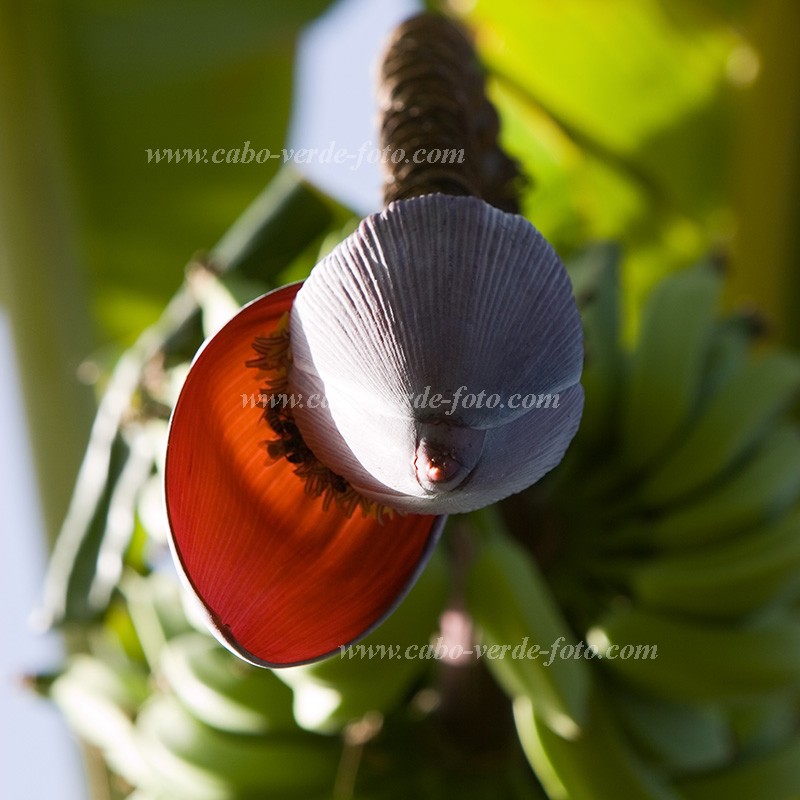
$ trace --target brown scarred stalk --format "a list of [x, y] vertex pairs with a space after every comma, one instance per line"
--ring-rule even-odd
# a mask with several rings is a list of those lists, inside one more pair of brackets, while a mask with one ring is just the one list
[[522, 181], [517, 162], [508, 156], [498, 145], [499, 120], [496, 110], [486, 97], [483, 71], [472, 46], [460, 28], [444, 17], [423, 13], [406, 21], [395, 30], [385, 50], [380, 71], [378, 92], [381, 146], [388, 156], [384, 160], [384, 203], [435, 192], [452, 195], [478, 197], [504, 211], [519, 212], [518, 190]]

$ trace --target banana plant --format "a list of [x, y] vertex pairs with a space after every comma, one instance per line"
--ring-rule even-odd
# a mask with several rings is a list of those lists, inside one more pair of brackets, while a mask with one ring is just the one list
[[[398, 146], [411, 147], [416, 128], [401, 125], [408, 83], [425, 67], [457, 79], [419, 107], [438, 121], [462, 113], [447, 135], [480, 142], [483, 169], [444, 170], [388, 165], [386, 210], [357, 225], [346, 210], [286, 169], [209, 253], [193, 258], [178, 294], [111, 373], [72, 506], [54, 554], [43, 617], [82, 631], [88, 638], [57, 675], [37, 680], [84, 739], [104, 755], [120, 796], [156, 798], [443, 796], [535, 798], [791, 798], [800, 793], [797, 728], [800, 656], [797, 600], [800, 439], [790, 410], [800, 385], [798, 357], [766, 341], [758, 314], [719, 305], [728, 280], [716, 257], [691, 264], [724, 234], [723, 147], [707, 134], [729, 106], [732, 76], [750, 54], [743, 34], [717, 12], [630, 5], [618, 0], [613, 27], [590, 2], [528, 16], [511, 3], [475, 4], [467, 12], [503, 124], [503, 143], [535, 178], [526, 186], [496, 138], [499, 121], [484, 95], [484, 77], [446, 22], [433, 21], [435, 48], [412, 22], [392, 42], [415, 57], [388, 61], [382, 74], [384, 134]], [[458, 372], [471, 365], [497, 396], [523, 394], [527, 376], [564, 402], [491, 425], [476, 410], [425, 418], [413, 401], [426, 390], [455, 402]], [[597, 88], [628, 28], [649, 45], [630, 53], [662, 83], [660, 100], [633, 113], [636, 94], [620, 99]], [[300, 393], [332, 396], [327, 414], [271, 412], [259, 399]], [[572, 74], [554, 35], [562, 18], [595, 67]], [[185, 584], [175, 582], [166, 552], [172, 548]], [[667, 108], [673, 116], [675, 139], [659, 127]], [[166, 477], [169, 520], [156, 496]], [[556, 246], [565, 267], [531, 222]], [[599, 235], [618, 241], [584, 246]]]

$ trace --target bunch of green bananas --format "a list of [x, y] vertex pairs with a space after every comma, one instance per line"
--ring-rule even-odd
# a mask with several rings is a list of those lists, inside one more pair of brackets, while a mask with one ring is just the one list
[[[228, 652], [210, 634], [194, 627], [190, 607], [182, 611], [186, 596], [172, 576], [127, 574], [121, 586], [125, 602], [111, 614], [90, 653], [73, 656], [56, 679], [46, 682], [48, 692], [78, 735], [100, 751], [129, 800], [232, 800], [236, 798], [357, 798], [365, 800], [402, 796], [438, 797], [452, 789], [464, 797], [485, 797], [496, 790], [517, 800], [540, 796], [523, 760], [517, 753], [475, 765], [454, 758], [423, 705], [414, 701], [418, 690], [431, 686], [438, 665], [430, 659], [377, 657], [389, 648], [427, 643], [448, 594], [446, 559], [439, 553], [394, 616], [362, 642], [366, 650], [306, 667], [274, 672], [253, 667]], [[119, 645], [121, 629], [136, 636], [125, 652]]]
[[624, 797], [705, 800], [789, 800], [800, 796], [800, 436], [788, 412], [800, 385], [800, 361], [787, 353], [753, 347], [754, 322], [746, 313], [720, 317], [717, 310], [722, 278], [711, 266], [700, 266], [664, 279], [649, 297], [632, 353], [621, 345], [615, 249], [601, 246], [574, 265], [573, 280], [584, 301], [583, 317], [587, 342], [586, 411], [579, 437], [565, 462], [541, 484], [501, 505], [501, 515], [484, 514], [475, 521], [484, 530], [470, 577], [470, 608], [487, 643], [537, 643], [556, 652], [529, 659], [504, 658], [486, 662], [514, 701], [516, 725], [526, 754], [550, 797], [593, 800]]
[[[46, 689], [78, 735], [100, 751], [121, 785], [133, 788], [135, 800], [220, 800], [230, 798], [328, 798], [350, 767], [350, 730], [369, 719], [376, 734], [385, 715], [389, 734], [358, 760], [359, 797], [390, 797], [398, 781], [406, 781], [410, 793], [418, 793], [417, 773], [406, 770], [407, 752], [396, 747], [399, 740], [406, 749], [421, 713], [409, 713], [409, 701], [436, 668], [431, 660], [386, 656], [390, 649], [428, 643], [448, 594], [447, 568], [443, 554], [437, 554], [396, 614], [361, 643], [366, 650], [293, 670], [271, 671], [252, 667], [228, 652], [192, 618], [192, 609], [174, 576], [155, 572], [147, 577], [128, 573], [120, 586], [124, 603], [111, 611], [100, 635], [93, 638], [91, 652], [74, 655]], [[121, 628], [133, 637], [134, 646], [120, 647]], [[426, 783], [447, 771], [439, 768], [423, 777]], [[497, 781], [493, 774], [481, 774], [468, 780]], [[508, 770], [509, 781], [519, 778]]]
[[99, 652], [74, 656], [49, 688], [49, 693], [80, 737], [101, 750], [111, 770], [128, 785], [136, 788], [136, 797], [157, 800], [222, 800], [251, 797], [324, 797], [334, 783], [341, 754], [341, 744], [334, 738], [313, 735], [298, 728], [292, 713], [292, 692], [270, 672], [251, 667], [223, 649], [213, 638], [194, 629], [180, 613], [181, 599], [178, 584], [156, 573], [149, 578], [130, 578], [124, 585], [132, 617], [148, 663], [137, 662], [106, 646], [94, 647]]

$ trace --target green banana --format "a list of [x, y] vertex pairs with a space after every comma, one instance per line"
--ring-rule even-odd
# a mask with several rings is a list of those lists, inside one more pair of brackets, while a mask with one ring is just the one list
[[707, 487], [715, 477], [731, 467], [758, 442], [778, 413], [786, 407], [800, 386], [800, 360], [785, 353], [773, 353], [750, 361], [725, 384], [700, 413], [685, 436], [653, 470], [638, 490], [638, 502], [645, 507], [662, 507]]
[[217, 729], [246, 734], [256, 734], [295, 729], [292, 711], [292, 693], [272, 672], [254, 667], [238, 659], [209, 636], [191, 630], [171, 639], [161, 650], [159, 671], [179, 699], [197, 719]]
[[676, 784], [684, 800], [730, 800], [734, 798], [768, 798], [772, 800], [794, 800], [800, 793], [800, 736], [795, 735], [791, 740], [769, 752], [752, 758], [744, 758], [722, 770], [709, 774], [685, 779]]
[[567, 265], [581, 313], [586, 345], [586, 361], [581, 379], [586, 397], [581, 425], [574, 446], [587, 444], [591, 447], [600, 447], [612, 437], [619, 378], [622, 366], [622, 351], [620, 345], [618, 282], [619, 247], [610, 243], [603, 243], [590, 248]]
[[746, 615], [781, 597], [781, 592], [795, 584], [800, 566], [800, 513], [796, 513], [779, 522], [724, 542], [653, 559], [631, 574], [630, 584], [634, 596], [644, 607], [704, 618], [730, 619]]
[[237, 313], [248, 298], [234, 296], [231, 284], [235, 286], [236, 279], [229, 276], [224, 280], [215, 273], [212, 268], [197, 264], [192, 266], [187, 273], [187, 287], [200, 308], [202, 321], [203, 334], [205, 338], [209, 338], [215, 334]]
[[573, 741], [562, 738], [550, 728], [535, 711], [535, 701], [526, 696], [517, 697], [514, 702], [514, 716], [522, 747], [551, 800], [678, 800], [679, 796], [654, 772], [645, 765], [628, 745], [610, 709], [595, 690], [590, 695], [588, 706], [588, 718], [579, 738]]
[[713, 333], [706, 366], [704, 372], [701, 392], [703, 397], [711, 397], [722, 386], [741, 368], [747, 359], [750, 348], [760, 332], [762, 325], [752, 312], [740, 311], [731, 314], [718, 322]]
[[146, 792], [140, 789], [137, 789], [125, 796], [125, 800], [167, 800], [164, 797], [150, 792]]
[[795, 735], [800, 714], [800, 691], [792, 690], [749, 698], [731, 703], [725, 711], [729, 719], [732, 734], [735, 738], [737, 750], [740, 758], [746, 759], [763, 755], [785, 744]]
[[132, 718], [139, 705], [149, 694], [148, 677], [131, 665], [114, 666], [88, 655], [80, 654], [71, 657], [66, 669], [53, 683], [49, 690], [50, 696], [62, 712], [73, 729], [84, 739], [101, 750], [111, 769], [133, 785], [137, 785], [147, 771], [137, 746]]
[[560, 651], [561, 646], [574, 646], [576, 637], [557, 605], [545, 580], [528, 554], [504, 533], [497, 511], [485, 510], [473, 516], [481, 528], [478, 553], [470, 569], [467, 581], [468, 608], [480, 630], [484, 647], [509, 646], [522, 649], [522, 657], [516, 657], [514, 648], [502, 658], [487, 658], [487, 665], [509, 695], [529, 695], [535, 704], [538, 716], [562, 735], [573, 738], [579, 735], [586, 716], [586, 705], [590, 684], [589, 664], [582, 656], [563, 658], [560, 653], [545, 652], [528, 654], [529, 648], [536, 646]]
[[270, 797], [285, 798], [324, 792], [333, 785], [340, 755], [336, 741], [297, 732], [291, 735], [249, 736], [234, 735], [211, 728], [193, 717], [174, 696], [163, 694], [153, 697], [141, 710], [135, 725], [141, 755], [147, 767], [144, 778], [137, 784], [146, 791], [178, 800], [234, 800], [240, 798]]
[[650, 464], [673, 441], [694, 411], [699, 400], [704, 368], [711, 343], [714, 324], [713, 314], [720, 291], [720, 277], [709, 268], [696, 267], [664, 279], [654, 289], [645, 307], [639, 339], [622, 392], [621, 456], [633, 471]]
[[[599, 650], [605, 669], [639, 690], [670, 701], [711, 703], [782, 690], [800, 683], [800, 621], [784, 612], [771, 614], [749, 624], [725, 625], [686, 621], [651, 611], [630, 607], [611, 611], [599, 625], [588, 632], [587, 641]], [[608, 658], [610, 645], [616, 646], [616, 658]]]
[[662, 700], [652, 696], [632, 691], [624, 686], [617, 686], [613, 697], [614, 709], [619, 717], [621, 726], [642, 751], [666, 773], [672, 776], [725, 767], [736, 756], [736, 742], [724, 710], [709, 704], [693, 704]]
[[276, 671], [276, 675], [294, 691], [294, 714], [299, 725], [308, 730], [329, 733], [341, 730], [347, 723], [360, 718], [370, 711], [386, 712], [398, 705], [411, 686], [431, 666], [431, 660], [418, 657], [435, 630], [448, 593], [448, 571], [443, 555], [437, 550], [414, 586], [398, 608], [381, 626], [356, 645], [322, 662]]
[[127, 607], [146, 658], [151, 670], [156, 671], [162, 649], [170, 638], [193, 629], [183, 610], [180, 585], [174, 575], [155, 572], [145, 578], [130, 570], [123, 577], [120, 588], [127, 603]]
[[648, 525], [639, 525], [638, 540], [662, 547], [680, 547], [705, 544], [727, 538], [786, 511], [800, 491], [800, 434], [795, 426], [782, 425], [766, 438], [755, 455], [728, 479], [701, 496], [668, 512]]

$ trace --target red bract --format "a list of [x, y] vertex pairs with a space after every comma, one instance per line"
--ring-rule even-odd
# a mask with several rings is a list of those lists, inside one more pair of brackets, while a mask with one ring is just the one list
[[305, 481], [294, 473], [295, 465], [284, 458], [271, 460], [262, 444], [273, 435], [263, 419], [263, 408], [249, 404], [270, 377], [245, 365], [254, 357], [253, 341], [273, 333], [290, 308], [300, 285], [275, 290], [246, 307], [203, 348], [195, 360], [173, 414], [167, 455], [166, 492], [174, 553], [188, 583], [206, 609], [217, 636], [246, 660], [265, 666], [287, 666], [321, 658], [365, 634], [391, 612], [423, 568], [442, 528], [443, 518], [412, 515], [377, 519], [358, 510], [349, 515], [334, 503], [323, 510], [323, 497], [309, 497]]

